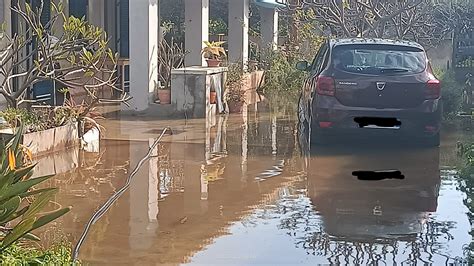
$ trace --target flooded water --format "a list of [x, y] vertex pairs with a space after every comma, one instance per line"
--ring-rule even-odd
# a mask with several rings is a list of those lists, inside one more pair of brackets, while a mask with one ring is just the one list
[[[429, 149], [383, 142], [365, 146], [346, 144], [308, 150], [299, 137], [297, 125], [293, 118], [263, 114], [250, 113], [246, 116], [217, 117], [215, 121], [196, 120], [182, 121], [135, 121], [126, 119], [107, 121], [107, 133], [97, 154], [71, 150], [46, 159], [43, 163], [54, 163], [56, 176], [49, 184], [61, 188], [54, 205], [73, 206], [73, 210], [42, 235], [48, 240], [51, 233], [64, 235], [75, 244], [92, 213], [124, 184], [126, 178], [138, 162], [148, 151], [150, 145], [166, 126], [171, 126], [173, 134], [166, 137], [134, 179], [131, 187], [92, 228], [80, 252], [80, 260], [89, 264], [193, 265], [306, 264], [324, 263], [365, 264], [371, 263], [402, 264], [428, 263], [439, 264], [462, 262], [467, 256], [467, 246], [471, 243], [469, 211], [465, 206], [466, 195], [460, 190], [461, 182], [453, 169], [456, 164], [455, 143], [463, 135], [446, 129], [441, 148]], [[353, 176], [353, 171], [393, 170], [400, 170], [406, 178], [377, 181], [362, 181]], [[55, 162], [65, 156], [72, 158], [66, 166]], [[52, 169], [43, 165], [41, 169]]]

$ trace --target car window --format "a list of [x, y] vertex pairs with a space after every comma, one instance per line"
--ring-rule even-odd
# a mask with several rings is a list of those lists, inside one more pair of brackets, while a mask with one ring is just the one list
[[426, 67], [426, 56], [424, 51], [418, 48], [390, 45], [344, 45], [334, 48], [333, 59], [335, 68], [348, 72], [368, 74], [378, 74], [409, 73], [418, 73], [424, 71]]
[[323, 47], [321, 47], [318, 51], [313, 60], [311, 64], [311, 72], [313, 71], [317, 63], [317, 60], [319, 56], [322, 51]]
[[311, 70], [312, 73], [318, 73], [320, 72], [324, 57], [325, 57], [327, 49], [327, 45], [325, 43], [320, 49], [318, 53], [313, 62]]
[[321, 71], [326, 68], [329, 62], [330, 52], [330, 50], [328, 49], [326, 49], [326, 54], [325, 52], [323, 63], [319, 71]]

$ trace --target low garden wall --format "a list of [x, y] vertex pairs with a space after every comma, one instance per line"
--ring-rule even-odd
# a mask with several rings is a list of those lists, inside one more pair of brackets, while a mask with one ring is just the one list
[[78, 131], [78, 123], [69, 123], [69, 124], [62, 126], [42, 131], [35, 132], [24, 134], [22, 143], [30, 149], [33, 155], [37, 156], [46, 154], [54, 151], [58, 151], [63, 150], [69, 147], [75, 146], [80, 144], [80, 141]]
[[263, 100], [263, 96], [259, 96], [256, 92], [256, 91], [260, 85], [263, 85], [262, 79], [264, 74], [264, 71], [254, 71], [250, 73], [245, 73], [243, 77], [243, 89], [246, 93], [245, 96], [245, 100], [247, 104], [254, 104], [259, 102]]

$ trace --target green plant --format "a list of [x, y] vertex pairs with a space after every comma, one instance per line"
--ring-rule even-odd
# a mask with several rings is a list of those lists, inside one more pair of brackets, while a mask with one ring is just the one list
[[40, 240], [30, 232], [47, 224], [68, 212], [70, 208], [65, 208], [43, 215], [38, 215], [40, 214], [58, 190], [54, 188], [36, 189], [32, 188], [48, 179], [52, 176], [39, 177], [31, 179], [35, 165], [31, 164], [31, 152], [26, 148], [20, 144], [23, 128], [21, 124], [16, 133], [5, 142], [0, 144], [0, 158], [2, 162], [0, 168], [0, 253], [21, 239]]
[[243, 89], [243, 77], [244, 73], [240, 64], [229, 64], [226, 81], [226, 93], [225, 97], [227, 101], [234, 102], [245, 102], [245, 92]]
[[301, 88], [306, 74], [303, 71], [297, 70], [295, 66], [297, 61], [294, 56], [289, 56], [287, 52], [281, 51], [272, 51], [267, 54], [266, 60], [265, 83], [261, 89], [265, 95], [269, 95], [276, 92], [284, 92], [288, 94], [297, 94]]
[[169, 90], [171, 89], [171, 73], [173, 69], [178, 68], [184, 66], [185, 52], [182, 44], [177, 44], [172, 37], [170, 41], [164, 40], [160, 41], [158, 61], [159, 59], [159, 67], [158, 72], [159, 80], [164, 89]]
[[209, 33], [210, 35], [227, 34], [228, 30], [228, 27], [225, 21], [221, 18], [216, 18], [218, 19], [210, 19], [209, 22]]
[[455, 116], [461, 109], [462, 95], [463, 85], [456, 80], [455, 75], [453, 71], [449, 70], [435, 69], [435, 75], [441, 82], [442, 89], [443, 109], [443, 116], [446, 118], [451, 118]]
[[226, 100], [230, 102], [245, 103], [245, 91], [241, 88], [243, 87], [230, 87], [226, 94]]
[[[27, 91], [35, 84], [45, 81], [52, 81], [63, 86], [83, 90], [87, 96], [90, 106], [105, 102], [126, 102], [131, 98], [123, 89], [116, 86], [117, 57], [108, 46], [109, 39], [103, 30], [91, 24], [86, 19], [79, 19], [72, 16], [68, 17], [63, 11], [64, 4], [51, 2], [51, 5], [14, 4], [11, 9], [13, 15], [17, 16], [17, 23], [24, 26], [16, 33], [0, 32], [0, 74], [5, 78], [0, 79], [0, 93], [5, 99], [9, 107], [16, 108], [24, 104], [35, 102], [33, 99], [29, 99]], [[112, 98], [103, 98], [101, 92], [105, 89], [110, 89], [115, 96], [120, 95], [120, 99]], [[50, 15], [46, 21], [41, 16], [43, 7], [50, 8]], [[62, 34], [56, 34], [52, 31], [62, 28]], [[18, 84], [13, 89], [12, 83]], [[24, 65], [23, 62], [31, 62]], [[44, 1], [37, 1], [38, 4]]]
[[320, 33], [321, 31], [321, 26], [319, 22], [315, 20], [315, 14], [313, 9], [306, 10], [296, 10], [293, 16], [293, 20], [295, 24], [296, 33], [298, 40], [294, 45], [300, 59], [304, 59], [308, 61], [312, 61], [313, 57], [317, 54], [317, 52], [327, 37], [326, 35]]
[[[59, 243], [45, 250], [42, 250], [34, 248], [22, 247], [17, 245], [13, 245], [9, 247], [0, 254], [0, 262], [4, 265], [67, 265], [71, 264], [72, 259], [71, 254], [71, 249], [68, 244], [64, 243]], [[76, 262], [76, 265], [81, 264]]]
[[16, 108], [8, 108], [1, 112], [0, 111], [0, 116], [3, 117], [10, 127], [15, 128], [19, 124], [20, 120], [23, 124], [27, 129], [27, 131], [30, 126], [37, 124], [39, 122], [39, 118], [33, 113], [27, 110], [28, 109]]
[[469, 57], [463, 60], [458, 62], [455, 67], [460, 68], [470, 68], [474, 67], [474, 57], [473, 59], [470, 55]]
[[203, 48], [201, 52], [204, 57], [204, 58], [211, 59], [220, 59], [227, 56], [224, 48], [222, 46], [225, 42], [222, 41], [218, 42], [212, 42], [206, 41], [203, 43], [207, 46]]
[[62, 126], [68, 123], [77, 121], [80, 117], [78, 108], [74, 109], [67, 105], [52, 108], [50, 107], [41, 107], [30, 110], [22, 108], [8, 108], [0, 113], [0, 117], [4, 118], [11, 128], [16, 128], [21, 121], [24, 128], [24, 133], [36, 132], [56, 127]]

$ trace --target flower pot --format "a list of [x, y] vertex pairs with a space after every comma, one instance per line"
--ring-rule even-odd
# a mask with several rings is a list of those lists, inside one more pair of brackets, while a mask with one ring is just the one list
[[221, 62], [221, 60], [217, 59], [207, 59], [206, 62], [207, 60], [208, 67], [219, 67]]
[[230, 101], [229, 103], [228, 101], [229, 112], [232, 113], [242, 113], [244, 103], [242, 102], [238, 102]]
[[215, 91], [211, 91], [210, 94], [210, 104], [216, 104], [217, 102], [217, 93]]
[[171, 102], [171, 91], [169, 90], [158, 90], [158, 97], [161, 105], [162, 104], [170, 104]]

